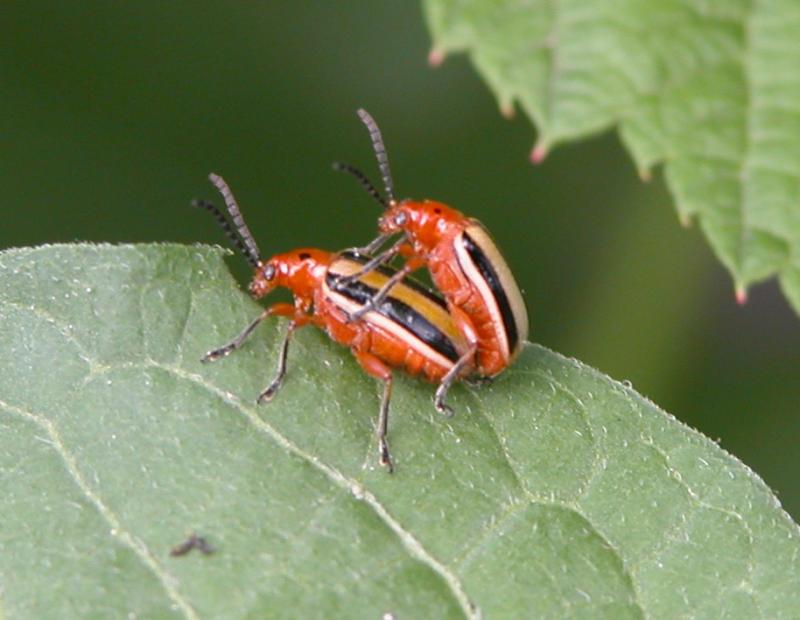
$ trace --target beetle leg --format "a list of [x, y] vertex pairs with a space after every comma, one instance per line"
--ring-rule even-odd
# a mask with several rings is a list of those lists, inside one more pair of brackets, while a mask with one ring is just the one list
[[290, 340], [295, 330], [306, 325], [310, 322], [310, 317], [302, 315], [297, 315], [289, 324], [284, 338], [279, 356], [277, 373], [275, 377], [268, 387], [259, 394], [256, 403], [260, 404], [265, 401], [270, 401], [281, 386], [286, 375], [288, 350]]
[[276, 303], [265, 310], [255, 319], [237, 336], [232, 341], [221, 347], [208, 352], [200, 361], [205, 362], [215, 361], [228, 355], [235, 350], [241, 347], [262, 321], [267, 317], [276, 315], [285, 316], [291, 316], [296, 313], [293, 305], [286, 303]]
[[491, 385], [494, 382], [495, 378], [494, 376], [486, 376], [482, 375], [464, 379], [464, 382], [473, 387], [479, 388]]
[[[357, 271], [351, 274], [337, 278], [334, 286], [344, 285], [352, 282], [390, 260], [399, 253], [401, 253], [401, 247], [407, 244], [405, 240], [402, 236], [398, 241], [386, 250], [372, 258], [367, 262]], [[365, 253], [372, 253], [366, 251], [372, 244], [365, 247], [364, 252], [359, 248], [355, 250], [358, 254]]]
[[443, 378], [435, 392], [434, 405], [437, 411], [448, 417], [452, 416], [454, 412], [444, 401], [446, 395], [453, 383], [457, 380], [468, 365], [474, 367], [477, 348], [477, 336], [472, 323], [467, 314], [459, 308], [451, 306], [450, 311], [456, 325], [469, 343], [469, 350], [464, 353]]
[[394, 286], [413, 270], [407, 264], [403, 268], [398, 271], [390, 278], [386, 282], [373, 297], [369, 298], [360, 309], [350, 314], [347, 320], [348, 323], [354, 322], [362, 317], [368, 312], [376, 309], [386, 297], [393, 286]]
[[237, 336], [230, 342], [219, 348], [208, 352], [201, 360], [201, 362], [208, 362], [216, 360], [226, 356], [241, 346], [252, 333], [255, 329], [268, 315], [265, 310], [254, 320]]
[[389, 293], [391, 289], [410, 273], [420, 268], [425, 263], [418, 259], [410, 259], [404, 266], [389, 278], [373, 297], [369, 298], [359, 310], [350, 314], [347, 320], [348, 324], [362, 318], [368, 312], [376, 310]]
[[377, 251], [394, 233], [385, 233], [381, 234], [368, 244], [364, 246], [354, 249], [355, 252], [362, 255], [365, 254], [370, 255]]
[[394, 472], [394, 465], [390, 453], [387, 439], [389, 406], [392, 392], [392, 371], [385, 363], [375, 356], [365, 351], [354, 351], [355, 357], [364, 370], [369, 374], [383, 381], [384, 388], [379, 411], [378, 423], [376, 429], [376, 434], [378, 442], [380, 464], [386, 466], [389, 473]]
[[391, 376], [384, 382], [384, 389], [381, 401], [377, 431], [379, 446], [379, 453], [380, 463], [386, 467], [389, 473], [394, 472], [394, 465], [390, 454], [387, 440], [388, 428], [388, 420], [389, 406], [392, 390], [392, 379]]
[[452, 417], [454, 413], [452, 408], [445, 404], [444, 400], [451, 386], [459, 377], [464, 368], [471, 364], [474, 358], [478, 346], [473, 344], [470, 348], [453, 366], [443, 378], [435, 393], [434, 401], [434, 405], [437, 411], [447, 417]]

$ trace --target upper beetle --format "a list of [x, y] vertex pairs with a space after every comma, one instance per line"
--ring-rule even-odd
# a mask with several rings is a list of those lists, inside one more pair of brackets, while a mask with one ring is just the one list
[[[473, 366], [479, 375], [492, 377], [508, 367], [519, 354], [528, 335], [528, 315], [522, 295], [509, 267], [492, 238], [480, 222], [443, 203], [432, 200], [396, 199], [387, 154], [379, 128], [368, 112], [359, 108], [358, 115], [369, 131], [385, 189], [385, 199], [360, 170], [347, 164], [335, 163], [335, 168], [352, 174], [385, 209], [379, 220], [380, 236], [360, 250], [368, 253], [377, 250], [395, 233], [402, 234], [396, 242], [365, 265], [365, 269], [386, 262], [396, 255], [406, 256], [406, 263], [371, 302], [378, 303], [394, 284], [409, 273], [423, 266], [429, 269], [433, 283], [444, 296], [454, 319], [471, 346], [466, 355], [474, 356]], [[362, 313], [370, 309], [367, 303]]]

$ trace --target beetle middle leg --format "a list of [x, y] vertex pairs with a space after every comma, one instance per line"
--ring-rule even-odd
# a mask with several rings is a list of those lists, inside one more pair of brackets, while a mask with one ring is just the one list
[[301, 315], [295, 317], [289, 324], [282, 344], [279, 356], [277, 373], [275, 377], [268, 387], [261, 392], [257, 399], [257, 405], [265, 401], [270, 401], [281, 387], [287, 371], [287, 361], [289, 344], [292, 336], [295, 330], [308, 324], [310, 319], [306, 316]]
[[452, 416], [454, 412], [444, 401], [447, 394], [453, 383], [460, 378], [464, 370], [469, 367], [474, 367], [477, 350], [477, 336], [469, 316], [459, 308], [450, 306], [450, 312], [456, 324], [469, 343], [469, 348], [458, 360], [442, 379], [435, 393], [434, 400], [434, 405], [437, 411], [448, 417]]
[[464, 369], [473, 363], [474, 357], [477, 350], [477, 345], [471, 345], [470, 349], [458, 360], [442, 379], [435, 393], [434, 400], [434, 405], [437, 411], [447, 417], [452, 417], [454, 413], [453, 409], [444, 402], [446, 396], [450, 388], [455, 381], [459, 379]]

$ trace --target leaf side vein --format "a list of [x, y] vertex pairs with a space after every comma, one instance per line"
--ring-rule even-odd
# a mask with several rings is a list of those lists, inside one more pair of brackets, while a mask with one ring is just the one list
[[86, 498], [94, 505], [98, 512], [116, 534], [117, 538], [132, 551], [142, 563], [157, 579], [164, 589], [168, 597], [187, 618], [194, 620], [200, 618], [195, 610], [177, 589], [175, 577], [165, 570], [159, 563], [143, 541], [135, 537], [124, 528], [120, 520], [95, 492], [83, 477], [75, 458], [66, 447], [55, 425], [46, 417], [10, 404], [0, 400], [0, 407], [11, 414], [31, 421], [42, 429], [48, 435], [49, 443], [61, 458], [69, 475]]

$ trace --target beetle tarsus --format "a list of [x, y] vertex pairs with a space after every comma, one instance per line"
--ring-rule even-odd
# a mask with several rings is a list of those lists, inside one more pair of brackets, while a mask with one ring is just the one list
[[463, 371], [473, 361], [477, 348], [474, 343], [470, 348], [447, 373], [442, 380], [436, 391], [434, 399], [434, 405], [437, 411], [447, 417], [452, 417], [454, 413], [453, 409], [445, 404], [444, 400], [451, 386], [460, 376]]
[[441, 386], [440, 386], [435, 397], [434, 404], [435, 407], [438, 412], [448, 418], [453, 417], [455, 412], [452, 408], [443, 402], [444, 394], [439, 395], [439, 390], [441, 390]]
[[222, 358], [230, 354], [236, 348], [232, 343], [220, 348], [208, 352], [200, 361], [204, 363], [212, 362]]
[[226, 356], [243, 345], [244, 343], [254, 331], [257, 326], [269, 315], [269, 311], [266, 310], [248, 324], [244, 330], [235, 338], [230, 342], [219, 348], [208, 352], [201, 360], [202, 363], [212, 362]]
[[379, 441], [379, 453], [380, 465], [387, 467], [387, 473], [394, 473], [394, 464], [390, 454], [389, 449], [388, 443], [385, 437], [381, 437]]
[[380, 406], [378, 424], [376, 430], [376, 434], [378, 438], [379, 450], [379, 460], [381, 464], [387, 468], [388, 473], [393, 473], [394, 469], [394, 465], [390, 453], [387, 439], [389, 406], [392, 392], [392, 387], [393, 381], [390, 374], [384, 381], [384, 389]]
[[257, 399], [257, 404], [262, 404], [262, 403], [271, 401], [281, 386], [283, 377], [279, 377], [274, 380], [266, 389], [261, 392]]
[[348, 315], [346, 319], [346, 323], [352, 323], [357, 321], [363, 317], [367, 313], [376, 309], [373, 298], [365, 303], [363, 307], [356, 311]]

